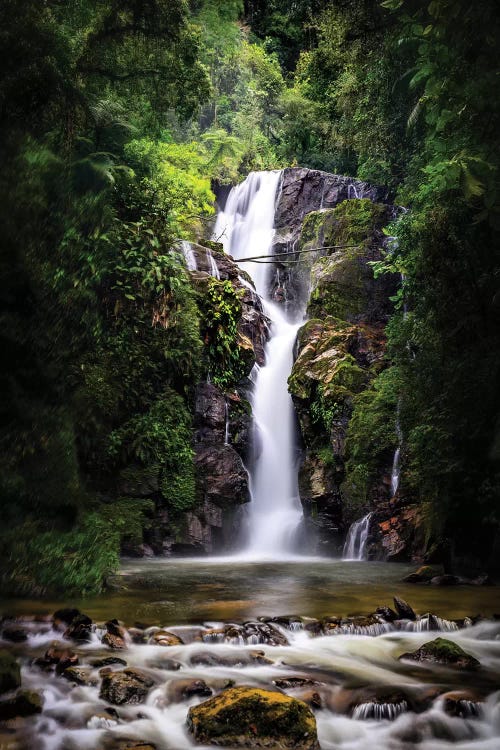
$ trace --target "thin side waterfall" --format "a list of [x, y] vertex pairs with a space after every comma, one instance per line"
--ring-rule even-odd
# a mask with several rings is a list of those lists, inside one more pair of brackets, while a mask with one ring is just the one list
[[216, 278], [216, 279], [220, 279], [220, 273], [217, 265], [210, 250], [211, 249], [206, 249], [206, 254], [208, 266], [210, 270], [210, 275]]
[[183, 239], [180, 243], [182, 252], [184, 256], [186, 264], [187, 269], [191, 271], [197, 271], [197, 263], [195, 255], [192, 248], [191, 243]]
[[373, 513], [368, 513], [367, 515], [353, 523], [349, 529], [343, 551], [343, 560], [366, 560], [366, 545], [368, 537], [371, 517]]
[[394, 455], [391, 473], [391, 496], [393, 497], [396, 493], [399, 487], [400, 475], [400, 459], [402, 440], [402, 433], [399, 416], [400, 408], [400, 403], [398, 403], [396, 418], [396, 432], [398, 439], [398, 444], [396, 449]]
[[[243, 554], [261, 558], [283, 558], [293, 554], [294, 536], [302, 518], [297, 478], [295, 415], [292, 400], [288, 392], [287, 381], [293, 362], [293, 347], [301, 321], [290, 321], [283, 308], [269, 300], [269, 265], [253, 263], [244, 263], [244, 269], [252, 276], [258, 293], [262, 298], [265, 313], [272, 320], [271, 337], [266, 348], [266, 365], [257, 370], [252, 400], [254, 460], [249, 468], [251, 500], [248, 518], [248, 545]], [[274, 234], [274, 216], [281, 175], [279, 171], [252, 173], [230, 192], [225, 209], [219, 213], [213, 235], [236, 260], [249, 256], [271, 254]]]

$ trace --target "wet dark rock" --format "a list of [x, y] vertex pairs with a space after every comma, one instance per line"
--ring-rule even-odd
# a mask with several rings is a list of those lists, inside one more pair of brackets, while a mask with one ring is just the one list
[[102, 638], [102, 643], [107, 646], [114, 650], [122, 650], [126, 648], [126, 644], [123, 638], [107, 631]]
[[92, 622], [91, 618], [83, 614], [78, 614], [72, 621], [64, 633], [64, 637], [79, 642], [86, 642], [91, 640]]
[[303, 629], [303, 624], [301, 618], [297, 616], [280, 616], [276, 617], [270, 618], [269, 622], [277, 624], [292, 631], [299, 630]]
[[399, 618], [411, 620], [411, 621], [416, 620], [416, 615], [414, 611], [410, 605], [404, 600], [396, 596], [393, 599], [395, 607], [397, 613]]
[[131, 627], [133, 628], [128, 628], [128, 634], [131, 639], [133, 643], [138, 644], [144, 643], [146, 639], [146, 636], [143, 629], [135, 627]]
[[0, 701], [0, 721], [6, 721], [16, 717], [28, 717], [42, 712], [43, 703], [43, 699], [36, 691], [20, 690], [15, 696], [6, 700]]
[[62, 625], [69, 626], [73, 621], [73, 620], [81, 614], [79, 609], [74, 608], [62, 608], [53, 613], [53, 622], [55, 627]]
[[265, 652], [261, 651], [250, 651], [250, 657], [253, 662], [263, 665], [270, 665], [276, 662], [265, 655]]
[[171, 671], [177, 671], [183, 667], [181, 663], [171, 659], [161, 657], [153, 658], [147, 661], [147, 666], [151, 668], [164, 670]]
[[157, 645], [166, 647], [173, 646], [182, 645], [183, 643], [180, 637], [168, 631], [158, 630], [151, 635], [148, 642]]
[[229, 689], [201, 704], [190, 708], [187, 721], [189, 729], [197, 742], [208, 744], [214, 743], [232, 747], [275, 748], [301, 750], [319, 750], [315, 718], [308, 706], [304, 703], [284, 694], [252, 687], [241, 686]]
[[100, 691], [100, 698], [116, 705], [141, 703], [145, 700], [150, 688], [154, 685], [154, 680], [147, 674], [141, 670], [129, 668], [122, 671], [113, 672], [104, 674]]
[[243, 634], [247, 643], [263, 643], [274, 646], [284, 646], [289, 645], [286, 636], [270, 623], [254, 622], [248, 622], [244, 624]]
[[307, 686], [317, 685], [321, 684], [320, 682], [313, 680], [309, 678], [297, 677], [290, 677], [277, 679], [272, 680], [273, 684], [277, 687], [283, 690], [299, 688]]
[[198, 696], [207, 697], [212, 695], [212, 689], [208, 686], [204, 680], [198, 679], [186, 679], [182, 680], [172, 680], [167, 687], [167, 696], [170, 701], [175, 702], [179, 702], [190, 699], [193, 696]]
[[26, 641], [28, 638], [28, 634], [24, 628], [16, 624], [12, 624], [7, 626], [2, 629], [1, 633], [2, 639], [15, 643], [20, 643]]
[[90, 662], [94, 668], [100, 668], [113, 665], [118, 665], [127, 666], [127, 662], [123, 659], [115, 656], [108, 656], [101, 658], [95, 659]]
[[391, 608], [387, 606], [382, 606], [376, 608], [376, 614], [383, 618], [387, 622], [393, 622], [398, 619], [398, 614]]
[[457, 690], [447, 692], [441, 696], [443, 703], [443, 708], [448, 715], [463, 718], [478, 717], [481, 713], [483, 700], [475, 691], [469, 690]]
[[76, 666], [79, 662], [78, 655], [73, 651], [57, 641], [52, 643], [43, 656], [34, 660], [34, 664], [42, 669], [50, 670], [55, 667], [57, 673], [61, 673], [67, 668], [71, 666]]
[[474, 670], [480, 667], [480, 662], [472, 656], [468, 654], [459, 646], [451, 641], [442, 638], [438, 638], [423, 645], [414, 651], [402, 654], [399, 658], [401, 660], [409, 660], [427, 663], [444, 665], [465, 670]]
[[208, 651], [194, 654], [190, 657], [189, 663], [194, 666], [198, 666], [215, 667], [219, 666], [232, 667], [241, 667], [251, 663], [251, 657], [245, 652], [233, 655], [213, 653]]
[[443, 571], [442, 566], [435, 566], [425, 565], [420, 567], [417, 571], [411, 573], [402, 579], [403, 582], [412, 583], [429, 583], [434, 576], [442, 575]]
[[322, 696], [319, 692], [312, 689], [305, 689], [295, 693], [294, 697], [305, 703], [310, 707], [315, 710], [321, 710], [324, 706], [324, 701]]
[[0, 694], [18, 688], [21, 683], [20, 667], [15, 658], [9, 651], [1, 649], [0, 652]]
[[322, 623], [318, 620], [312, 620], [304, 624], [304, 630], [316, 636], [321, 635], [323, 631]]
[[92, 676], [92, 670], [88, 668], [75, 666], [77, 667], [68, 667], [62, 672], [62, 676], [66, 679], [79, 685], [93, 686], [98, 684], [98, 681], [96, 677]]

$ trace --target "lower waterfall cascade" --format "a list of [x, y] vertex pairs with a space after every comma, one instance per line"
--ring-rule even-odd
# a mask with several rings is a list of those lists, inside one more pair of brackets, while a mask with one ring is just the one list
[[368, 538], [371, 517], [373, 513], [369, 513], [362, 518], [354, 522], [349, 528], [343, 551], [343, 560], [366, 560], [366, 546]]
[[[267, 557], [277, 559], [290, 556], [294, 551], [294, 537], [302, 518], [297, 479], [297, 462], [295, 417], [293, 403], [286, 386], [293, 362], [293, 348], [298, 330], [302, 322], [300, 314], [290, 321], [285, 306], [270, 301], [268, 291], [269, 269], [267, 265], [250, 262], [241, 265], [252, 276], [266, 314], [271, 319], [271, 335], [265, 350], [266, 364], [257, 369], [252, 399], [253, 423], [253, 458], [250, 467], [250, 486], [251, 500], [248, 516], [248, 544], [242, 553], [261, 559]], [[272, 255], [275, 207], [279, 193], [281, 171], [251, 173], [251, 174], [229, 194], [224, 210], [219, 212], [213, 236], [223, 243], [224, 249], [237, 261], [246, 257]]]

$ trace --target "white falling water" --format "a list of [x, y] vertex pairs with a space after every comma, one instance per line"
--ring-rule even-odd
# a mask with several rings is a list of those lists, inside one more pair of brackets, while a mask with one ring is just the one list
[[225, 403], [225, 432], [224, 445], [229, 445], [229, 413], [228, 404], [226, 400]]
[[220, 279], [220, 273], [217, 265], [210, 250], [211, 249], [206, 249], [206, 254], [208, 266], [210, 270], [210, 275], [216, 278], [216, 279]]
[[400, 456], [401, 448], [399, 444], [395, 451], [393, 461], [391, 473], [391, 496], [395, 495], [399, 487], [400, 473]]
[[366, 560], [366, 545], [368, 537], [370, 522], [372, 514], [370, 513], [361, 519], [353, 523], [349, 529], [343, 551], [343, 560]]
[[[293, 551], [293, 537], [302, 517], [297, 481], [295, 417], [292, 400], [288, 392], [287, 381], [293, 362], [293, 348], [300, 322], [290, 322], [280, 306], [269, 301], [268, 285], [269, 265], [245, 261], [244, 269], [250, 273], [262, 298], [265, 312], [272, 319], [271, 338], [266, 348], [266, 365], [257, 370], [253, 397], [254, 445], [260, 446], [250, 473], [249, 542], [245, 554], [255, 557], [276, 559], [289, 556]], [[265, 256], [271, 253], [274, 234], [274, 216], [281, 171], [253, 173], [231, 191], [224, 211], [219, 213], [213, 235], [223, 242], [224, 248], [237, 261], [249, 256]]]
[[180, 241], [182, 253], [185, 259], [187, 269], [191, 271], [197, 271], [197, 263], [195, 255], [192, 248], [191, 243], [185, 240]]

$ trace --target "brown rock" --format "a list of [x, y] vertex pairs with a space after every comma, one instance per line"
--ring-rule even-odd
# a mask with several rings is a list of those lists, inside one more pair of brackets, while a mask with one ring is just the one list
[[62, 672], [62, 676], [66, 679], [79, 685], [83, 685], [94, 686], [98, 684], [98, 680], [92, 676], [92, 670], [84, 667], [68, 667]]
[[283, 750], [319, 750], [315, 718], [308, 706], [304, 703], [282, 693], [251, 687], [242, 686], [231, 688], [201, 704], [190, 708], [188, 715], [188, 727], [197, 742], [208, 744], [216, 743], [224, 746], [262, 748], [279, 748]]
[[20, 690], [11, 698], [0, 702], [0, 721], [6, 721], [16, 717], [25, 717], [41, 713], [43, 705], [43, 699], [36, 691]]
[[145, 699], [149, 690], [154, 685], [154, 680], [147, 674], [141, 670], [128, 668], [122, 671], [113, 672], [105, 674], [104, 673], [100, 693], [100, 698], [109, 702], [115, 705], [142, 703]]

